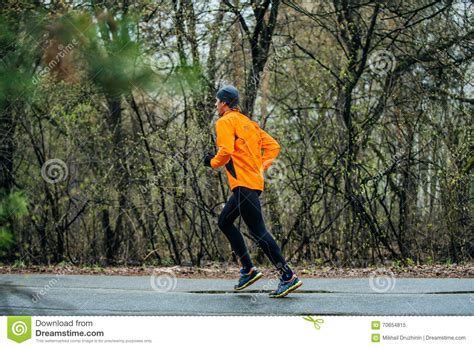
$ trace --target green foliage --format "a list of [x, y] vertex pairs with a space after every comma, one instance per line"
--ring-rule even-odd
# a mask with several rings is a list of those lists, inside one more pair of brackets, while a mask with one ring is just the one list
[[12, 222], [15, 218], [19, 218], [27, 214], [28, 210], [28, 205], [27, 200], [21, 191], [16, 191], [11, 193], [7, 196], [0, 196], [0, 256], [12, 246], [14, 242], [11, 227]]
[[21, 269], [25, 268], [26, 266], [26, 264], [24, 260], [22, 259], [16, 259], [12, 264], [12, 268]]
[[103, 266], [98, 263], [95, 263], [91, 265], [84, 265], [81, 267], [85, 270], [96, 272], [101, 273], [99, 272], [103, 272], [104, 269]]
[[13, 241], [13, 237], [11, 233], [8, 229], [4, 227], [0, 227], [0, 256], [2, 252], [2, 251], [7, 249], [12, 245]]
[[324, 260], [322, 258], [318, 258], [314, 260], [315, 265], [318, 267], [322, 266], [324, 264]]
[[397, 269], [402, 269], [406, 267], [411, 267], [415, 266], [415, 262], [412, 258], [408, 257], [409, 258], [402, 259], [398, 259], [392, 260], [392, 267], [396, 268]]
[[392, 267], [393, 267], [397, 269], [402, 268], [403, 266], [402, 261], [398, 259], [395, 259], [391, 261]]
[[19, 191], [15, 191], [0, 200], [0, 220], [6, 220], [11, 217], [18, 217], [22, 216], [27, 213], [27, 207], [28, 205], [27, 200], [23, 193]]
[[406, 258], [404, 264], [409, 267], [413, 267], [415, 264], [414, 260], [411, 258]]
[[204, 82], [202, 78], [202, 72], [200, 66], [176, 66], [173, 70], [169, 76], [169, 78], [165, 81], [165, 85], [168, 90], [177, 92], [178, 93], [183, 91], [197, 93], [201, 93], [205, 91], [205, 87]]
[[149, 88], [155, 77], [150, 66], [145, 63], [143, 51], [136, 37], [137, 19], [134, 15], [127, 15], [116, 17], [109, 15], [103, 15], [96, 17], [86, 12], [78, 11], [66, 14], [59, 18], [56, 24], [61, 30], [54, 33], [56, 40], [65, 45], [75, 41], [82, 59], [75, 59], [75, 69], [83, 69], [86, 75], [84, 77], [93, 81], [107, 96], [116, 99], [124, 95], [129, 95], [134, 88]]
[[25, 13], [23, 16], [25, 20], [24, 27], [18, 22], [18, 18], [7, 13], [0, 13], [0, 110], [3, 110], [12, 99], [17, 102], [27, 100], [33, 88], [32, 76], [34, 64], [38, 57], [37, 42], [41, 34], [41, 14]]

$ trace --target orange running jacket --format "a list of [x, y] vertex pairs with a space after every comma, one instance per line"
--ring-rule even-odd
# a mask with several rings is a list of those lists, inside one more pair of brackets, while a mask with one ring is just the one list
[[274, 138], [260, 128], [258, 124], [236, 110], [228, 111], [216, 121], [216, 142], [219, 149], [217, 153], [211, 160], [211, 167], [215, 169], [225, 165], [231, 191], [238, 186], [264, 191], [264, 179], [263, 172], [269, 168], [273, 161], [278, 155], [280, 150], [280, 146]]

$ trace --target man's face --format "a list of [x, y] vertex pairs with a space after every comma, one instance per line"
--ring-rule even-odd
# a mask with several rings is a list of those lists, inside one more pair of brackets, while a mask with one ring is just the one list
[[215, 106], [219, 116], [222, 116], [224, 114], [225, 110], [225, 106], [226, 106], [225, 102], [220, 101], [217, 97], [216, 100]]

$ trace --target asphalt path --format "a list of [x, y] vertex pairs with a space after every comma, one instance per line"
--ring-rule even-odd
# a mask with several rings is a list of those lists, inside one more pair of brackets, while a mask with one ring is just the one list
[[9, 274], [0, 276], [0, 315], [203, 315], [386, 315], [474, 315], [474, 278], [427, 278], [421, 279], [388, 277], [329, 279], [302, 279], [305, 284], [296, 291], [283, 299], [273, 299], [268, 297], [268, 293], [276, 288], [277, 280], [269, 278], [263, 278], [248, 288], [240, 292], [233, 291], [234, 280], [212, 279], [193, 279], [177, 278], [172, 275], [148, 276], [61, 275], [35, 275]]

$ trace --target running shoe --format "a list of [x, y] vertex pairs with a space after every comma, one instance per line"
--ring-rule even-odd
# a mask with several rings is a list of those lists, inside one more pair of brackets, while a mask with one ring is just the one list
[[296, 275], [293, 275], [292, 279], [288, 281], [284, 281], [281, 279], [276, 291], [273, 292], [269, 294], [269, 297], [274, 298], [279, 298], [283, 297], [287, 295], [291, 292], [295, 290], [300, 287], [303, 283]]
[[246, 274], [243, 271], [243, 269], [240, 270], [240, 274], [241, 274], [237, 285], [234, 286], [234, 290], [241, 290], [249, 286], [259, 279], [264, 275], [254, 267], [253, 266], [250, 273]]

